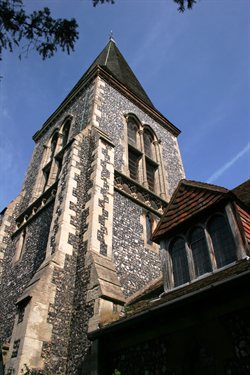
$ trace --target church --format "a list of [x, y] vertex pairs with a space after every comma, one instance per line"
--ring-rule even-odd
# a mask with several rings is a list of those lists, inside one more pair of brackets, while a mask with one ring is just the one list
[[185, 375], [241, 375], [250, 373], [250, 320], [249, 271], [250, 213], [249, 180], [231, 191], [219, 186], [186, 180], [177, 138], [181, 131], [156, 109], [116, 45], [112, 38], [57, 109], [33, 136], [35, 147], [20, 194], [2, 212], [0, 218], [0, 292], [1, 308], [0, 331], [0, 374], [83, 375]]

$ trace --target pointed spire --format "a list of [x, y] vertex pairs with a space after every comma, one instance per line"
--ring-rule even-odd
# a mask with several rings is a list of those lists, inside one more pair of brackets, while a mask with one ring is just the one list
[[154, 108], [153, 104], [149, 98], [138, 80], [131, 69], [123, 56], [117, 47], [113, 37], [113, 33], [111, 32], [108, 43], [92, 64], [86, 73], [88, 73], [94, 69], [98, 65], [107, 70], [113, 77], [119, 81], [131, 91], [135, 95], [142, 100], [147, 104]]

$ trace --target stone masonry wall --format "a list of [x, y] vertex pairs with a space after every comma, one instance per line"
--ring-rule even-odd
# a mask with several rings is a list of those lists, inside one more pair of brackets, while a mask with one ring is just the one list
[[145, 229], [140, 222], [141, 215], [143, 214], [143, 209], [138, 205], [118, 192], [115, 192], [114, 197], [114, 215], [113, 238], [113, 255], [117, 271], [122, 287], [123, 293], [127, 296], [131, 295], [150, 281], [160, 276], [161, 265], [158, 251], [145, 248], [143, 237], [143, 232]]

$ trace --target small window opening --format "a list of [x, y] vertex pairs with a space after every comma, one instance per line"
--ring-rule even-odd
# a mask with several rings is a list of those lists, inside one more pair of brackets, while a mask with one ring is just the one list
[[146, 215], [146, 230], [147, 244], [152, 244], [151, 236], [152, 234], [153, 220], [150, 214], [148, 212]]

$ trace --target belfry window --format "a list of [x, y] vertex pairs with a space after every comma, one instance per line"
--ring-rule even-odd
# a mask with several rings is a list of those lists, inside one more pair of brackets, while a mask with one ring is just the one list
[[137, 125], [134, 121], [130, 119], [128, 123], [128, 143], [133, 146], [136, 147], [137, 147], [137, 136], [138, 130], [139, 130]]
[[151, 134], [148, 130], [144, 130], [143, 134], [144, 146], [144, 150], [146, 157], [153, 159], [153, 154], [152, 150], [153, 144], [153, 138]]
[[71, 121], [68, 119], [65, 123], [62, 130], [63, 137], [62, 144], [62, 149], [67, 144], [69, 136]]
[[134, 151], [130, 149], [129, 150], [129, 167], [130, 177], [135, 180], [138, 180], [138, 172], [139, 162], [140, 156]]
[[128, 170], [130, 178], [131, 178], [137, 181], [148, 189], [156, 193], [161, 193], [160, 182], [160, 178], [159, 165], [156, 161], [156, 144], [159, 145], [153, 132], [148, 125], [143, 126], [139, 121], [134, 115], [129, 115], [127, 122], [127, 128], [128, 150]]
[[53, 158], [56, 150], [58, 138], [58, 131], [56, 131], [52, 137], [51, 142], [50, 149], [51, 153], [50, 158], [51, 159]]

